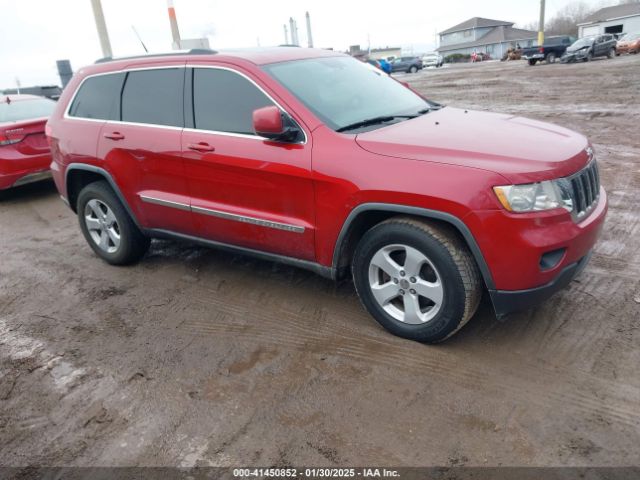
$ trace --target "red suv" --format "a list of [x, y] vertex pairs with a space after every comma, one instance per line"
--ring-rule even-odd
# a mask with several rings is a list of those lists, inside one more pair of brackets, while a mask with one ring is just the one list
[[419, 341], [436, 342], [451, 336], [473, 316], [485, 287], [498, 315], [533, 306], [567, 284], [585, 266], [604, 222], [607, 206], [592, 149], [586, 137], [563, 128], [514, 116], [445, 107], [429, 101], [374, 67], [331, 51], [284, 47], [219, 53], [208, 51], [103, 61], [79, 71], [66, 88], [47, 127], [53, 157], [52, 170], [60, 194], [78, 216], [81, 230], [92, 249], [110, 264], [127, 264], [143, 257], [153, 237], [182, 239], [285, 262], [337, 280], [351, 272], [362, 303], [378, 322], [394, 334]]

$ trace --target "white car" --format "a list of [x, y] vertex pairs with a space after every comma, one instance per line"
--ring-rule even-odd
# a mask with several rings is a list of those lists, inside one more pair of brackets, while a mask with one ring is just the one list
[[444, 57], [437, 53], [431, 53], [423, 56], [422, 59], [424, 67], [432, 67], [430, 66], [441, 67], [444, 63]]

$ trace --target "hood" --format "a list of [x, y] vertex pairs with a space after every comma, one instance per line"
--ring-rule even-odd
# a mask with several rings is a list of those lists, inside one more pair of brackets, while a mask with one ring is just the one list
[[567, 52], [574, 53], [583, 49], [591, 48], [594, 45], [590, 44], [586, 44], [588, 45], [583, 45], [575, 47], [571, 46], [566, 49]]
[[589, 144], [584, 136], [562, 127], [511, 115], [472, 111], [447, 107], [440, 110], [406, 121], [357, 135], [355, 140], [363, 149], [376, 154], [413, 160], [434, 162], [483, 169], [497, 173], [514, 183], [522, 183], [566, 176], [576, 172], [588, 162], [587, 148]]

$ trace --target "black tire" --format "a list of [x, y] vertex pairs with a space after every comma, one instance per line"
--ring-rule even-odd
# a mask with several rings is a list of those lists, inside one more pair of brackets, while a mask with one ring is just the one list
[[415, 65], [413, 66], [411, 66], [408, 72], [409, 73], [415, 73], [419, 70], [418, 69]]
[[551, 52], [546, 56], [546, 60], [547, 64], [550, 64], [555, 63], [556, 59], [556, 57], [555, 53]]
[[[106, 181], [97, 181], [84, 187], [79, 194], [77, 204], [77, 214], [82, 232], [87, 242], [97, 255], [107, 262], [113, 265], [125, 265], [133, 263], [142, 258], [149, 248], [150, 239], [144, 235], [135, 224], [120, 200]], [[97, 200], [108, 207], [114, 213], [120, 238], [120, 242], [116, 250], [112, 252], [106, 251], [99, 247], [92, 237], [85, 219], [85, 209], [91, 200]]]
[[586, 56], [584, 61], [587, 62], [589, 62], [593, 60], [594, 56], [592, 51], [589, 51]]
[[[446, 225], [433, 224], [408, 217], [395, 217], [379, 224], [367, 232], [359, 242], [352, 261], [352, 273], [356, 290], [366, 310], [388, 331], [400, 337], [426, 343], [434, 343], [444, 341], [462, 328], [475, 313], [482, 295], [482, 281], [477, 265], [465, 243], [453, 228]], [[417, 250], [429, 259], [437, 271], [444, 292], [442, 303], [434, 317], [425, 323], [417, 324], [409, 324], [395, 318], [386, 311], [375, 298], [370, 283], [369, 269], [373, 257], [383, 248], [397, 244], [402, 244]], [[404, 296], [397, 299], [403, 302]]]
[[529, 59], [528, 62], [529, 66], [535, 66], [537, 61], [536, 59]]
[[615, 48], [611, 48], [608, 53], [608, 55], [607, 55], [609, 59], [614, 59], [616, 56], [616, 52]]

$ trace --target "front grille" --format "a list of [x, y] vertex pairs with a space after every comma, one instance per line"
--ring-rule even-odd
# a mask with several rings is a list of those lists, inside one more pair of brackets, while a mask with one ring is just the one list
[[571, 192], [574, 209], [574, 214], [579, 221], [586, 216], [593, 208], [597, 203], [599, 198], [600, 184], [600, 180], [597, 165], [594, 159], [583, 169], [569, 178], [571, 185]]

